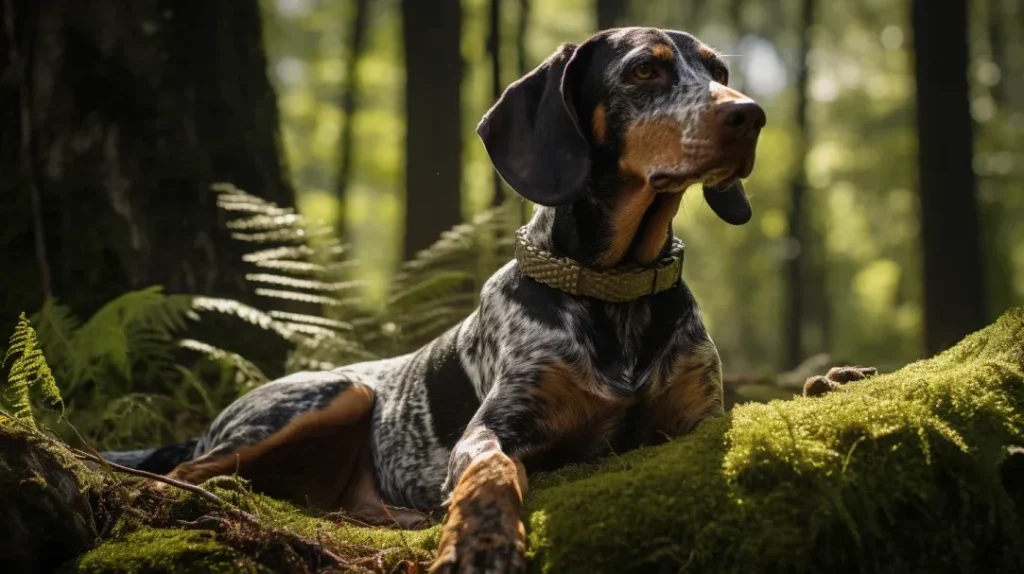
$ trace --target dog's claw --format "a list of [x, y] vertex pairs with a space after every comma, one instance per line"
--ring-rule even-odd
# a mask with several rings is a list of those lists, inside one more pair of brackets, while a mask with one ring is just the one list
[[456, 544], [456, 547], [441, 551], [437, 560], [430, 569], [430, 574], [520, 574], [526, 572], [525, 547], [518, 541], [510, 541], [498, 543], [488, 540], [477, 540], [486, 543], [486, 547], [473, 549], [469, 548], [458, 548], [461, 544]]
[[847, 383], [865, 379], [877, 374], [877, 368], [871, 367], [844, 366], [846, 367], [835, 367], [829, 370], [827, 374], [823, 376], [819, 375], [808, 378], [803, 386], [803, 395], [808, 397], [824, 395]]

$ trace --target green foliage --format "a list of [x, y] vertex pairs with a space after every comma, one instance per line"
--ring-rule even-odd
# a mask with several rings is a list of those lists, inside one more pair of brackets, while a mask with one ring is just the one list
[[[277, 532], [286, 532], [320, 544], [344, 560], [355, 563], [346, 571], [396, 572], [403, 561], [412, 561], [421, 565], [430, 558], [438, 542], [439, 529], [415, 531], [362, 527], [338, 520], [338, 516], [314, 517], [289, 504], [252, 492], [244, 481], [235, 477], [217, 477], [202, 486], [234, 507], [258, 518], [262, 531], [234, 522], [224, 516], [223, 509], [190, 492], [170, 490], [143, 514], [127, 512], [112, 526], [110, 539], [63, 568], [68, 573], [185, 572], [301, 572], [310, 571], [300, 566], [302, 558], [289, 549]], [[231, 526], [209, 531], [179, 528], [179, 525], [218, 519]], [[355, 565], [361, 563], [368, 568], [362, 569]]]
[[[62, 302], [50, 299], [31, 319], [37, 328], [28, 339], [21, 324], [6, 355], [13, 358], [27, 340], [38, 347], [31, 347], [13, 367], [26, 364], [31, 371], [38, 362], [25, 363], [27, 357], [46, 356], [53, 368], [41, 376], [44, 403], [54, 393], [59, 382], [69, 415], [73, 417], [82, 436], [96, 447], [103, 448], [182, 439], [199, 432], [228, 402], [268, 379], [256, 366], [236, 354], [193, 339], [177, 340], [202, 311], [233, 315], [268, 329], [278, 327], [274, 320], [233, 301], [165, 294], [159, 285], [124, 294], [106, 304], [84, 323]], [[18, 393], [19, 412], [28, 407], [20, 383], [8, 391]], [[198, 353], [204, 358], [196, 362], [192, 353]], [[64, 438], [76, 443], [77, 435]]]
[[107, 303], [82, 325], [70, 309], [56, 300], [47, 301], [41, 310], [33, 316], [33, 322], [37, 324], [41, 346], [50, 358], [68, 396], [72, 396], [83, 385], [97, 384], [110, 385], [116, 380], [123, 389], [132, 378], [155, 379], [173, 371], [173, 333], [185, 328], [187, 319], [193, 316], [190, 296], [165, 295], [159, 285], [125, 294]]
[[263, 572], [255, 564], [238, 556], [227, 546], [218, 542], [207, 532], [192, 530], [170, 530], [142, 529], [114, 540], [86, 554], [69, 567], [67, 571], [85, 574], [96, 574], [114, 572], [125, 574], [132, 573], [193, 573], [198, 574]]
[[486, 280], [499, 268], [514, 257], [514, 232], [521, 220], [522, 205], [517, 200], [510, 200], [497, 207], [481, 212], [470, 221], [456, 226], [443, 234], [433, 245], [402, 265], [391, 283], [381, 322], [391, 332], [393, 339], [393, 353], [410, 352], [434, 338], [469, 315], [478, 305], [480, 292]]
[[387, 357], [412, 351], [469, 315], [477, 305], [480, 289], [491, 274], [512, 257], [512, 233], [521, 220], [521, 204], [514, 200], [482, 213], [444, 233], [436, 243], [402, 265], [389, 286], [384, 305], [376, 310], [368, 305], [362, 283], [343, 279], [355, 264], [348, 250], [323, 226], [314, 224], [293, 210], [285, 209], [226, 184], [217, 186], [219, 205], [231, 219], [228, 224], [237, 240], [254, 244], [255, 250], [242, 257], [262, 271], [246, 275], [258, 294], [288, 309], [261, 310], [232, 301], [197, 297], [193, 303], [194, 308], [235, 315], [260, 328], [274, 332], [294, 345], [286, 370], [328, 369], [357, 361]]
[[5, 366], [11, 361], [3, 395], [4, 400], [10, 408], [10, 415], [34, 427], [35, 419], [31, 405], [30, 392], [35, 390], [47, 406], [63, 415], [64, 403], [35, 331], [27, 317], [22, 312], [0, 366]]

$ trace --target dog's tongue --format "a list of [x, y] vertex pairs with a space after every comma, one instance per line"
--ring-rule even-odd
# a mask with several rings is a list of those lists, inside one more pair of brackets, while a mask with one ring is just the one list
[[741, 182], [738, 179], [731, 183], [726, 183], [722, 187], [704, 185], [704, 196], [711, 209], [724, 221], [733, 225], [741, 225], [747, 223], [752, 216], [752, 209]]

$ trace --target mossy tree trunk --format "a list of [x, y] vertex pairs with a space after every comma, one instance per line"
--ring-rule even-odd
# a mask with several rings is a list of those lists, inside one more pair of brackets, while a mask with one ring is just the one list
[[5, 271], [19, 274], [20, 291], [0, 296], [0, 327], [20, 311], [37, 309], [45, 296], [57, 296], [84, 316], [124, 291], [162, 283], [169, 292], [213, 294], [249, 300], [241, 257], [243, 246], [230, 239], [209, 186], [222, 180], [285, 206], [294, 206], [294, 193], [287, 180], [281, 154], [276, 99], [267, 77], [258, 1], [142, 0], [115, 2], [88, 0], [1, 0], [4, 31], [0, 44], [0, 69], [6, 70], [0, 89], [0, 192], [3, 198], [0, 250], [9, 255]]

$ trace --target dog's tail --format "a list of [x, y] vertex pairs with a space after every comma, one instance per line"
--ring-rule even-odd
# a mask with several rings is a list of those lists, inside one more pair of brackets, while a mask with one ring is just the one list
[[157, 474], [167, 474], [178, 465], [192, 459], [199, 439], [191, 439], [186, 441], [155, 448], [127, 451], [108, 451], [98, 453], [106, 461], [124, 466]]

